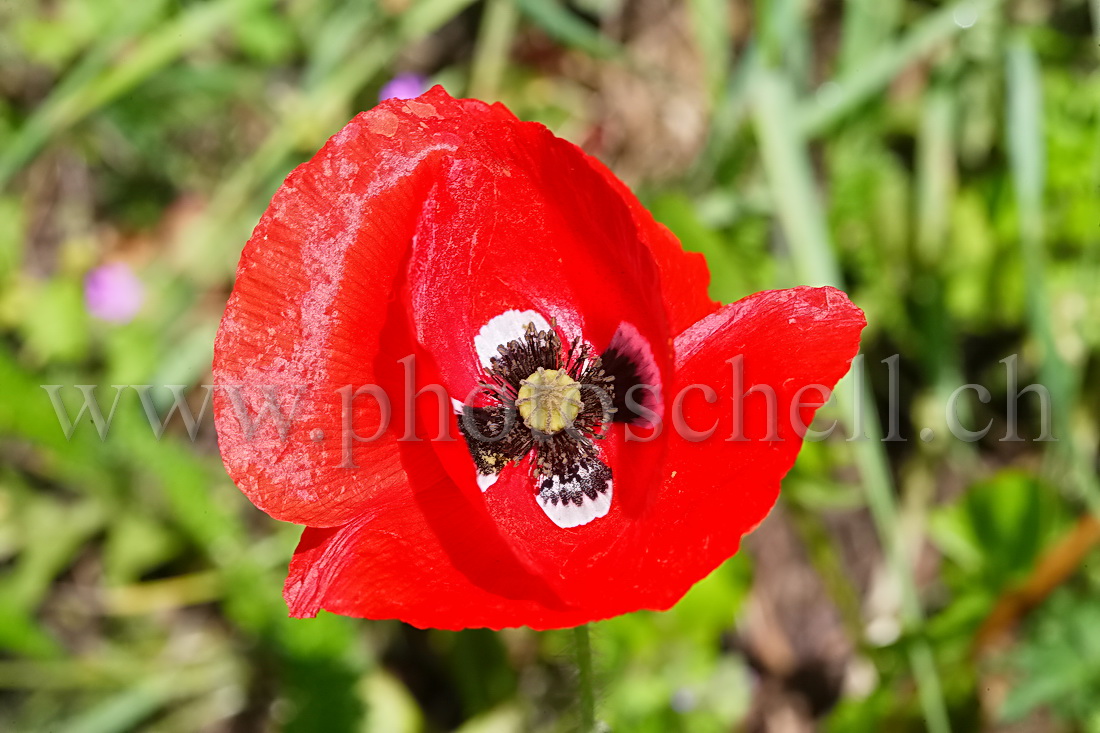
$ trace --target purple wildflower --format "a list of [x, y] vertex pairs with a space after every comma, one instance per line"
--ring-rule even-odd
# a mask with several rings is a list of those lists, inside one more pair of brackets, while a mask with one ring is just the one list
[[428, 79], [422, 75], [412, 72], [403, 72], [396, 75], [381, 88], [379, 95], [379, 101], [395, 98], [400, 99], [408, 99], [420, 96], [428, 89]]
[[89, 272], [85, 278], [84, 285], [85, 305], [90, 314], [97, 318], [114, 323], [126, 323], [133, 319], [139, 310], [144, 300], [144, 286], [128, 265], [121, 263], [113, 263], [100, 266]]

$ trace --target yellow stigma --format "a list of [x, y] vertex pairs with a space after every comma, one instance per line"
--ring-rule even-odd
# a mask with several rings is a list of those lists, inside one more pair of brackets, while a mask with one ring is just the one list
[[580, 385], [563, 370], [547, 370], [540, 367], [537, 371], [521, 382], [517, 397], [516, 404], [525, 424], [530, 428], [548, 434], [554, 434], [570, 426], [581, 410], [582, 406]]

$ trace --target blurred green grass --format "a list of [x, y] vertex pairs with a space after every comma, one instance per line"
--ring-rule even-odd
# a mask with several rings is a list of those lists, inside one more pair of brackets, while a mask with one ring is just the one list
[[[499, 99], [608, 160], [687, 246], [708, 255], [714, 296], [728, 302], [756, 290], [805, 283], [841, 284], [868, 314], [864, 386], [851, 381], [831, 414], [876, 438], [897, 424], [906, 440], [809, 443], [786, 484], [779, 523], [792, 528], [799, 550], [784, 577], [808, 568], [822, 589], [802, 610], [809, 626], [826, 616], [847, 642], [841, 652], [816, 652], [788, 628], [769, 635], [753, 612], [775, 580], [752, 572], [771, 547], [764, 535], [664, 614], [640, 613], [599, 624], [594, 629], [600, 716], [618, 731], [768, 730], [781, 712], [828, 730], [1100, 730], [1100, 628], [1093, 624], [1100, 580], [1086, 513], [1096, 505], [1100, 346], [1100, 85], [1097, 20], [1084, 0], [845, 1], [437, 0], [207, 0], [147, 2], [0, 1], [0, 729], [25, 731], [230, 730], [566, 730], [575, 724], [568, 633], [429, 632], [327, 616], [308, 622], [288, 620], [278, 591], [297, 532], [252, 510], [223, 473], [208, 420], [193, 442], [177, 419], [162, 440], [151, 434], [136, 399], [124, 398], [109, 439], [101, 442], [86, 417], [67, 442], [40, 384], [95, 384], [107, 402], [114, 384], [197, 385], [208, 381], [211, 343], [242, 244], [280, 179], [358, 111], [372, 106], [383, 83], [399, 70], [419, 70], [454, 93]], [[115, 326], [89, 316], [81, 295], [84, 274], [105, 261], [129, 263], [145, 283], [147, 302], [133, 322]], [[1005, 357], [1019, 353], [1021, 386], [1038, 380], [1051, 391], [1056, 442], [1039, 442], [1037, 401], [1021, 400], [1023, 443], [1005, 443]], [[917, 439], [922, 427], [946, 435], [946, 397], [967, 382], [988, 386], [992, 401], [966, 403], [966, 423], [995, 427], [979, 442]], [[1043, 596], [992, 644], [973, 642], [1013, 590], [1051, 575], [1051, 558], [1070, 559]], [[900, 403], [891, 414], [886, 357], [901, 354]], [[790, 666], [768, 656], [775, 644], [791, 646]]]

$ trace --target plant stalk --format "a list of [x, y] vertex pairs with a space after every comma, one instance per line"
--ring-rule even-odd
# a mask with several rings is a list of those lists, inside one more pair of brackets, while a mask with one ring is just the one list
[[575, 651], [578, 671], [578, 705], [581, 733], [594, 733], [596, 729], [594, 685], [592, 671], [592, 659], [589, 626], [585, 624], [574, 628]]

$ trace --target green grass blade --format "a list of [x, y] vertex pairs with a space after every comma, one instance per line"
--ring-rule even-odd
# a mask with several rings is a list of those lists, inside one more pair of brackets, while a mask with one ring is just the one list
[[471, 68], [471, 77], [469, 87], [470, 96], [488, 101], [497, 101], [500, 85], [507, 67], [517, 25], [518, 15], [515, 3], [511, 0], [489, 0], [486, 5], [480, 27], [476, 51]]
[[1026, 285], [1027, 309], [1031, 329], [1040, 347], [1039, 378], [1051, 394], [1053, 431], [1059, 442], [1051, 444], [1058, 461], [1067, 463], [1074, 485], [1094, 510], [1100, 512], [1100, 490], [1091, 463], [1077, 447], [1071, 430], [1069, 416], [1073, 405], [1077, 404], [1078, 380], [1057, 348], [1044, 249], [1044, 194], [1046, 175], [1046, 151], [1044, 142], [1042, 83], [1038, 61], [1033, 50], [1022, 36], [1010, 42], [1006, 58], [1007, 106], [1006, 113], [1007, 148], [1017, 208], [1020, 233], [1019, 245], [1027, 279]]
[[1091, 15], [1094, 37], [1098, 46], [1100, 46], [1100, 0], [1089, 0], [1090, 15]]
[[80, 78], [79, 83], [60, 85], [20, 129], [15, 138], [0, 155], [0, 188], [54, 136], [59, 134], [143, 81], [190, 49], [208, 40], [236, 17], [253, 6], [270, 0], [217, 0], [190, 6], [172, 21], [164, 24], [144, 37], [113, 64], [108, 65], [97, 74], [88, 74], [89, 78]]
[[703, 62], [710, 101], [718, 101], [725, 86], [731, 59], [731, 50], [726, 19], [728, 8], [724, 0], [690, 0], [688, 6], [695, 43]]
[[[777, 72], [762, 69], [754, 85], [754, 118], [765, 170], [772, 190], [778, 219], [786, 234], [800, 280], [808, 284], [841, 286], [842, 278], [830, 241], [824, 212], [817, 194], [807, 148], [793, 121], [798, 117], [790, 82]], [[875, 404], [869, 392], [858, 398], [852, 386], [845, 383], [836, 392], [843, 413], [851, 414], [860, 406], [868, 440], [857, 440], [852, 443], [869, 507], [889, 566], [902, 591], [902, 619], [912, 629], [919, 629], [923, 622], [923, 615], [913, 574], [897, 529], [900, 525], [892, 478], [883, 446]], [[926, 722], [931, 733], [948, 733], [950, 726], [941, 684], [928, 642], [917, 635], [910, 645], [910, 663], [916, 679]]]
[[617, 55], [620, 50], [618, 45], [583, 21], [567, 8], [556, 0], [513, 0], [528, 19], [552, 37], [565, 44], [585, 51], [597, 57], [609, 57]]
[[857, 69], [877, 52], [888, 44], [901, 16], [904, 3], [899, 0], [847, 0], [844, 5], [842, 40], [840, 56], [840, 68], [842, 73], [848, 73]]
[[753, 97], [756, 129], [764, 165], [774, 197], [773, 202], [787, 238], [793, 258], [805, 285], [838, 285], [841, 281], [841, 275], [831, 248], [823, 214], [818, 203], [813, 171], [796, 126], [797, 116], [792, 90], [784, 78], [774, 71], [760, 69], [754, 81]]
[[473, 4], [475, 0], [420, 0], [400, 15], [398, 29], [399, 36], [405, 39], [411, 39], [426, 36], [452, 19], [468, 7]]
[[957, 34], [965, 30], [956, 20], [959, 11], [977, 13], [980, 22], [998, 9], [1002, 0], [960, 0], [931, 13], [915, 24], [909, 32], [895, 43], [885, 46], [853, 71], [822, 87], [797, 113], [802, 133], [809, 138], [820, 134], [838, 122], [858, 107], [883, 92], [899, 73]]

